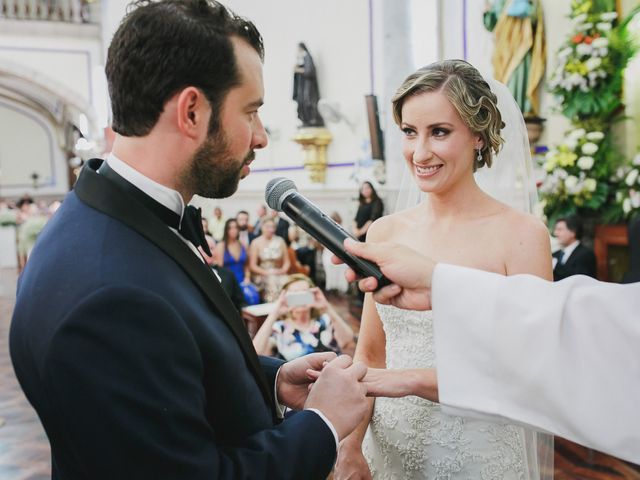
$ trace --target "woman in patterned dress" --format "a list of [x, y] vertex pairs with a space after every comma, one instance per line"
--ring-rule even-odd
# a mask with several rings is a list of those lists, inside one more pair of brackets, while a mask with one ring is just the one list
[[250, 245], [249, 258], [249, 268], [252, 274], [253, 283], [257, 286], [260, 291], [265, 302], [272, 302], [276, 300], [283, 286], [287, 279], [287, 275], [290, 265], [290, 261], [287, 252], [287, 247], [283, 239], [275, 234], [275, 223], [273, 219], [265, 219], [262, 224], [261, 231], [261, 235], [255, 239]]

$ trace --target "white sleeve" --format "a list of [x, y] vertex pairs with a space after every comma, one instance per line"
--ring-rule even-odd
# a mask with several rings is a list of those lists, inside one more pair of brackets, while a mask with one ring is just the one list
[[636, 463], [640, 463], [640, 283], [625, 285], [603, 283], [584, 276], [573, 276], [555, 284], [529, 275], [505, 276], [449, 265], [438, 265], [434, 271], [432, 297], [440, 403], [456, 408], [495, 415], [538, 428]]

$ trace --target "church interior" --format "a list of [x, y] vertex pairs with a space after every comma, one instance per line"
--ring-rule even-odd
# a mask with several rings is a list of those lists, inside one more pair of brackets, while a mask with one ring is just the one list
[[[211, 264], [223, 264], [232, 243], [246, 255], [240, 268], [238, 307], [252, 336], [256, 335], [282, 289], [244, 279], [245, 269], [253, 279], [251, 242], [280, 237], [284, 240], [281, 264], [288, 265], [287, 274], [303, 274], [319, 285], [340, 318], [349, 341], [342, 342], [334, 331], [343, 352], [352, 353], [356, 346], [363, 300], [355, 284], [347, 284], [342, 267], [331, 264], [329, 252], [286, 217], [266, 207], [264, 186], [275, 177], [289, 177], [302, 194], [358, 238], [365, 235], [370, 213], [379, 216], [395, 212], [405, 199], [406, 165], [402, 155], [402, 133], [394, 121], [391, 99], [404, 78], [422, 66], [446, 59], [464, 59], [486, 78], [494, 78], [508, 87], [525, 118], [532, 162], [528, 174], [538, 199], [532, 214], [548, 226], [556, 280], [580, 272], [606, 282], [640, 282], [640, 4], [639, 0], [281, 0], [274, 2], [250, 0], [222, 0], [231, 10], [254, 21], [264, 38], [264, 103], [259, 112], [270, 142], [257, 152], [249, 174], [231, 197], [222, 199], [193, 198], [191, 203], [201, 211], [212, 250]], [[18, 277], [40, 235], [90, 158], [108, 158], [116, 133], [110, 128], [111, 108], [104, 69], [110, 41], [127, 10], [128, 0], [0, 0], [0, 323], [0, 480], [39, 480], [51, 477], [51, 459], [47, 437], [14, 376], [7, 342]], [[554, 475], [558, 479], [640, 479], [639, 466], [559, 438], [555, 438]], [[571, 270], [572, 241], [591, 252], [584, 271]]]

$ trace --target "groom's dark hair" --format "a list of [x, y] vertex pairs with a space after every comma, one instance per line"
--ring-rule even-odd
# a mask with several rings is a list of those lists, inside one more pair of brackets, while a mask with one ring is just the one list
[[144, 136], [153, 128], [169, 99], [185, 87], [192, 86], [201, 90], [209, 102], [213, 113], [210, 120], [209, 133], [215, 133], [218, 128], [220, 107], [229, 90], [241, 82], [231, 37], [242, 38], [257, 51], [261, 59], [265, 56], [262, 39], [253, 23], [236, 15], [223, 5], [213, 0], [162, 0], [158, 1], [139, 1], [131, 4], [109, 47], [106, 70], [113, 115], [112, 129], [123, 136]]

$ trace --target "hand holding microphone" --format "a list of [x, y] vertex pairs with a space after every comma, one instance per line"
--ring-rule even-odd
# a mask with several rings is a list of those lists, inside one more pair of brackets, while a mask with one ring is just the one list
[[[385, 242], [363, 243], [348, 239], [344, 243], [345, 249], [350, 253], [360, 258], [364, 258], [376, 263], [387, 279], [392, 283], [379, 289], [375, 278], [364, 278], [359, 281], [359, 288], [364, 292], [373, 292], [373, 298], [377, 303], [394, 305], [398, 308], [413, 310], [428, 310], [432, 309], [431, 300], [431, 289], [432, 279], [436, 263], [407, 246], [395, 243]], [[358, 274], [352, 270], [348, 270], [346, 274], [347, 279], [352, 281], [357, 279]]]
[[265, 190], [265, 200], [269, 207], [277, 211], [283, 211], [299, 226], [332, 252], [361, 277], [372, 277], [376, 279], [378, 288], [388, 285], [389, 281], [382, 273], [376, 264], [347, 252], [343, 244], [346, 238], [353, 238], [347, 231], [320, 210], [311, 202], [299, 193], [293, 181], [282, 176], [269, 181]]

